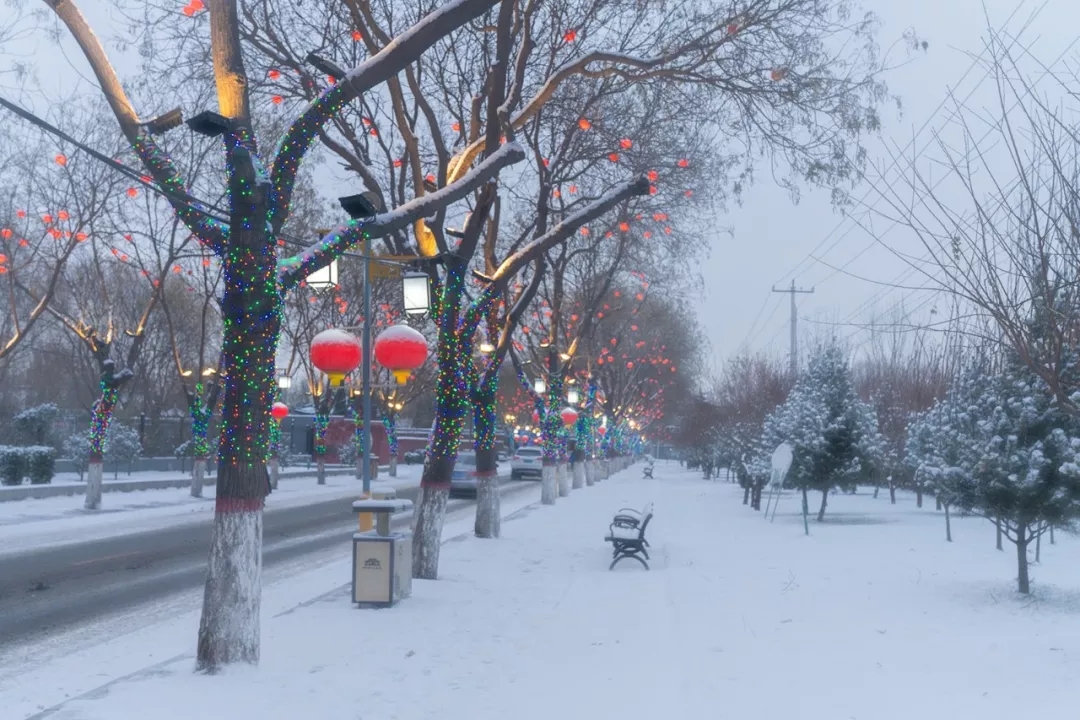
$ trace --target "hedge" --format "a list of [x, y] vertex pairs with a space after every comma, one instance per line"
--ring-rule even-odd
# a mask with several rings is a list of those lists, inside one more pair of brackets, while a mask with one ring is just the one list
[[0, 446], [0, 483], [7, 485], [20, 485], [28, 475], [32, 484], [45, 484], [50, 483], [54, 475], [55, 458], [56, 454], [54, 448], [47, 446]]

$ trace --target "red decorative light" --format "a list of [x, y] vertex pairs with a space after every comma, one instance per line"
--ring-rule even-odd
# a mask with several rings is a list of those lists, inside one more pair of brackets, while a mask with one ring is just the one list
[[590, 129], [592, 125], [588, 119], [584, 118], [579, 118], [578, 125], [581, 130], [586, 131]]
[[56, 163], [61, 166], [66, 166], [67, 162], [67, 156], [61, 153], [56, 155], [54, 159]]
[[687, 168], [689, 165], [689, 160], [685, 158], [677, 160], [677, 166], [680, 168]]
[[566, 407], [561, 411], [560, 416], [565, 427], [571, 427], [578, 421], [578, 412], [572, 408]]
[[451, 127], [452, 131], [456, 133], [461, 131], [461, 127], [459, 122], [454, 122]]
[[310, 350], [310, 357], [313, 366], [324, 373], [329, 377], [331, 385], [340, 385], [346, 375], [352, 371], [360, 364], [362, 357], [362, 348], [359, 339], [347, 331], [335, 327], [321, 332], [312, 339]]
[[619, 223], [619, 230], [623, 232], [627, 232], [629, 229], [629, 223], [624, 221]]
[[608, 155], [608, 159], [612, 162], [618, 162], [620, 157], [618, 153], [613, 152]]
[[391, 371], [399, 384], [404, 384], [413, 370], [417, 369], [426, 361], [428, 354], [427, 340], [421, 333], [407, 325], [399, 324], [390, 327], [380, 333], [373, 346], [375, 359], [379, 364]]
[[632, 148], [633, 144], [632, 140], [628, 138], [624, 138], [620, 140], [620, 147], [625, 150], [628, 150]]
[[289, 408], [285, 403], [279, 402], [274, 402], [271, 408], [271, 415], [274, 419], [280, 421], [289, 415]]
[[275, 69], [270, 69], [268, 72], [268, 77], [272, 80], [277, 80], [280, 76], [280, 72]]
[[271, 98], [271, 102], [276, 105], [280, 105], [283, 101], [283, 97], [280, 95], [273, 95]]
[[605, 426], [601, 426], [597, 428], [597, 433], [602, 437], [606, 435], [607, 428]]
[[577, 34], [575, 29], [570, 29], [565, 32], [563, 37], [564, 41], [568, 43], [573, 42], [577, 38]]
[[138, 194], [138, 190], [134, 187], [129, 187], [126, 192], [128, 197], [135, 198]]
[[359, 42], [362, 38], [362, 33], [358, 30], [353, 30], [351, 36], [354, 41]]

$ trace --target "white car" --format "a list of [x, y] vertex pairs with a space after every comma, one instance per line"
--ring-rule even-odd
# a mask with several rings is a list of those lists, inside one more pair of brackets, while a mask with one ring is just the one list
[[517, 449], [511, 459], [511, 479], [518, 479], [530, 476], [534, 476], [539, 479], [542, 474], [542, 449], [532, 446], [525, 446]]

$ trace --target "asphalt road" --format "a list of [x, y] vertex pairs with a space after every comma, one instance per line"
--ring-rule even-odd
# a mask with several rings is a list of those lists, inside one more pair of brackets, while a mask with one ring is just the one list
[[[169, 596], [203, 586], [211, 536], [211, 519], [201, 522], [0, 557], [0, 649], [9, 644], [22, 644]], [[339, 546], [356, 527], [356, 517], [348, 500], [336, 499], [298, 507], [274, 509], [271, 501], [264, 515], [264, 569], [294, 560], [308, 554]], [[398, 498], [416, 499], [418, 488], [398, 490]], [[470, 500], [452, 500], [448, 510], [474, 503]]]

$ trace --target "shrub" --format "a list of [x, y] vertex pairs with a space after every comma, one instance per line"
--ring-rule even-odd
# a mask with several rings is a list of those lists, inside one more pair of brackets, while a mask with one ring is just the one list
[[5, 485], [13, 486], [21, 484], [25, 475], [26, 463], [23, 448], [8, 446], [0, 446], [0, 482]]
[[90, 447], [88, 432], [84, 432], [72, 434], [64, 441], [62, 449], [64, 456], [71, 459], [77, 473], [81, 482], [87, 469], [89, 461]]
[[50, 483], [55, 473], [55, 450], [48, 446], [28, 446], [20, 449], [25, 459], [26, 471], [31, 483], [37, 485]]
[[59, 411], [55, 403], [46, 403], [29, 408], [15, 415], [13, 419], [13, 426], [21, 441], [38, 446], [51, 442], [50, 437]]

